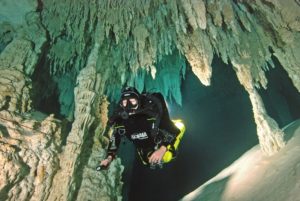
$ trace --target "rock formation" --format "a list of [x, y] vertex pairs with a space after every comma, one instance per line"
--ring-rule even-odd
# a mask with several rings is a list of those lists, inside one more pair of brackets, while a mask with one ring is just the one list
[[[284, 146], [284, 134], [273, 119], [267, 113], [257, 91], [259, 87], [267, 88], [268, 81], [264, 72], [273, 67], [272, 57], [276, 57], [287, 72], [295, 87], [300, 91], [300, 18], [299, 14], [300, 6], [298, 0], [262, 0], [250, 1], [242, 0], [228, 1], [206, 0], [185, 0], [153, 1], [131, 0], [126, 1], [66, 0], [61, 1], [53, 0], [33, 1], [1, 0], [0, 5], [0, 127], [1, 134], [0, 143], [0, 163], [5, 169], [0, 175], [0, 200], [98, 200], [121, 200], [121, 185], [120, 178], [122, 167], [119, 160], [115, 161], [110, 171], [101, 173], [94, 172], [94, 165], [105, 155], [107, 111], [108, 102], [107, 97], [112, 101], [117, 99], [120, 88], [125, 85], [134, 85], [140, 90], [160, 90], [166, 98], [181, 104], [180, 86], [185, 74], [186, 60], [195, 74], [204, 85], [209, 86], [213, 69], [211, 65], [213, 57], [219, 57], [226, 63], [231, 64], [240, 82], [248, 93], [253, 109], [254, 118], [257, 125], [257, 132], [262, 150], [268, 155], [272, 155]], [[43, 106], [50, 111], [60, 111], [55, 115], [44, 115], [36, 111]], [[51, 96], [57, 96], [58, 107], [47, 102]], [[66, 129], [68, 122], [72, 124], [71, 130]]]
[[22, 115], [17, 113], [6, 111], [5, 110], [0, 112], [1, 131], [0, 162], [2, 169], [0, 176], [1, 180], [1, 189], [0, 194], [1, 200], [25, 200], [29, 199], [36, 200], [45, 200], [49, 193], [54, 176], [59, 168], [59, 163], [58, 154], [61, 148], [61, 121], [55, 119], [50, 115], [48, 117], [40, 113], [27, 113]]

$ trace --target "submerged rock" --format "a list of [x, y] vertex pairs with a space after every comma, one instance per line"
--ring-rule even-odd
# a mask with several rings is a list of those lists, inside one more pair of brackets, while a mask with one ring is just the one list
[[[264, 104], [257, 92], [257, 88], [267, 88], [268, 81], [265, 76], [265, 71], [274, 67], [272, 58], [276, 57], [288, 74], [294, 85], [300, 93], [300, 38], [299, 1], [293, 0], [222, 1], [212, 0], [142, 1], [138, 0], [118, 1], [95, 0], [61, 1], [54, 0], [30, 1], [5, 0], [0, 3], [0, 129], [0, 162], [4, 169], [0, 174], [0, 200], [97, 200], [120, 200], [122, 184], [120, 178], [123, 169], [118, 159], [113, 163], [110, 171], [98, 173], [94, 171], [94, 167], [105, 154], [107, 132], [108, 100], [112, 102], [118, 98], [120, 89], [125, 85], [131, 85], [137, 87], [139, 91], [160, 91], [168, 99], [181, 104], [181, 84], [184, 80], [186, 67], [188, 65], [205, 86], [210, 86], [213, 73], [211, 64], [214, 57], [219, 57], [227, 64], [231, 64], [241, 84], [249, 94], [261, 147], [265, 154], [272, 155], [279, 151], [285, 144], [283, 132], [265, 110]], [[40, 109], [48, 115], [32, 112]]]

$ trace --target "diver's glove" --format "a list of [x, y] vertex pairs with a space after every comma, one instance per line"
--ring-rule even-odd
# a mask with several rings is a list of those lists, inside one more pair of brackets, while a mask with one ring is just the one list
[[99, 171], [108, 169], [108, 168], [111, 163], [113, 159], [113, 157], [112, 156], [108, 156], [107, 158], [101, 161], [100, 165], [96, 167], [96, 171]]

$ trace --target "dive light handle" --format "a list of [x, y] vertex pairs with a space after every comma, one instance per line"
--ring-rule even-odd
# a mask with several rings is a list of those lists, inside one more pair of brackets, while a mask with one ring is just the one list
[[96, 167], [96, 171], [98, 171], [107, 170], [108, 168], [108, 164], [107, 166], [101, 165], [100, 165]]

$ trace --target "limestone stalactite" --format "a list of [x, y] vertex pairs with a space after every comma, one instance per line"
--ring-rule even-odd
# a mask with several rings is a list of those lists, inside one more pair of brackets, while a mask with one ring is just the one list
[[[104, 189], [98, 192], [97, 190], [91, 193], [79, 191], [79, 196], [78, 193], [79, 186], [86, 184], [85, 183], [85, 176], [93, 179], [98, 188], [102, 186], [109, 186], [109, 182], [120, 178], [120, 168], [113, 168], [114, 165], [119, 167], [121, 162], [117, 161], [112, 166], [110, 176], [110, 180], [106, 181], [95, 169], [99, 161], [94, 160], [89, 168], [82, 170], [85, 164], [82, 164], [83, 161], [88, 160], [89, 155], [85, 152], [90, 152], [89, 148], [89, 144], [93, 139], [95, 131], [90, 128], [95, 122], [96, 116], [99, 116], [93, 111], [98, 111], [97, 108], [101, 97], [96, 95], [99, 88], [97, 77], [96, 69], [92, 62], [89, 62], [89, 65], [81, 71], [77, 79], [78, 86], [74, 89], [75, 97], [75, 114], [74, 112], [75, 119], [72, 125], [72, 128], [67, 138], [67, 143], [60, 157], [60, 169], [55, 176], [53, 183], [53, 187], [47, 200], [95, 200], [100, 194], [103, 200], [120, 200], [119, 196], [121, 192], [113, 192], [119, 185], [118, 183], [114, 184], [112, 189]], [[90, 160], [98, 154], [98, 156], [101, 152], [96, 153], [95, 149]], [[91, 55], [92, 58], [93, 53]]]
[[284, 138], [284, 133], [279, 127], [275, 120], [270, 117], [267, 113], [261, 98], [253, 84], [253, 79], [250, 73], [249, 67], [245, 66], [237, 65], [239, 64], [233, 63], [234, 67], [235, 67], [238, 78], [240, 82], [245, 88], [249, 95], [252, 105], [255, 122], [257, 126], [257, 133], [262, 150], [268, 155], [272, 155], [285, 146]]

